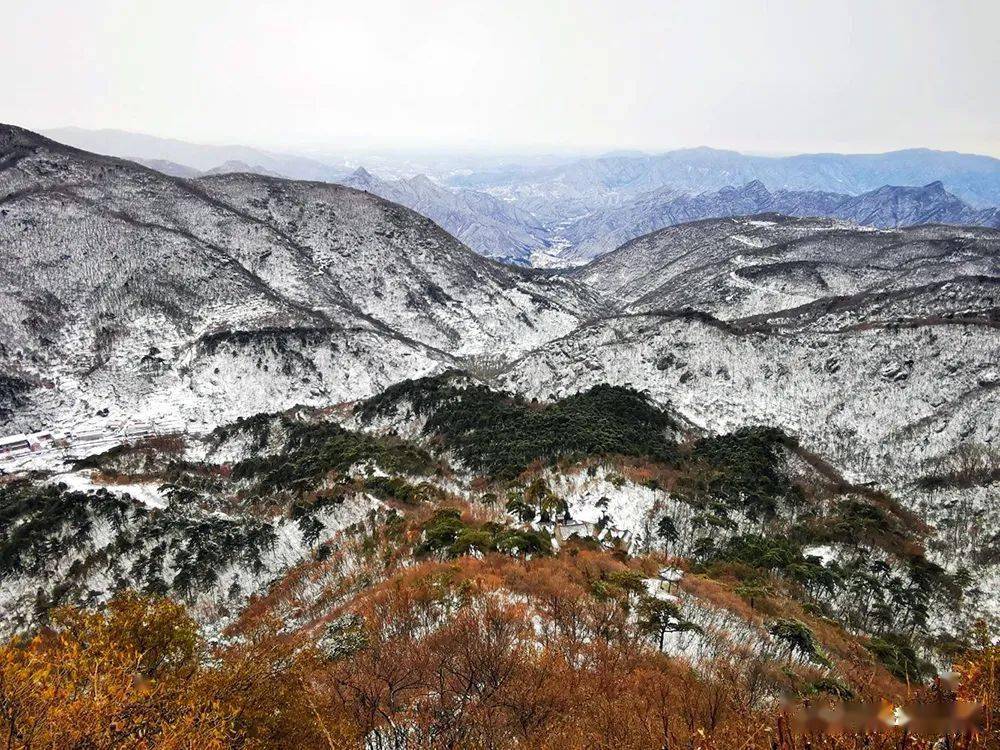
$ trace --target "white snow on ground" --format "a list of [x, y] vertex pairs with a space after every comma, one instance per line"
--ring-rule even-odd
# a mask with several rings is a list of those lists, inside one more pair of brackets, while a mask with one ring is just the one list
[[[597, 468], [593, 477], [584, 471], [549, 474], [551, 490], [568, 502], [570, 515], [575, 520], [596, 524], [605, 513], [611, 518], [613, 526], [630, 532], [634, 536], [641, 536], [649, 526], [648, 517], [658, 497], [662, 497], [662, 493], [629, 482], [617, 483], [609, 478], [615, 473], [608, 467], [601, 466]], [[599, 507], [598, 503], [603, 497], [608, 500], [606, 508]]]
[[167, 504], [167, 500], [159, 490], [159, 483], [141, 483], [110, 484], [94, 482], [90, 471], [85, 471], [70, 472], [52, 475], [47, 481], [53, 484], [64, 484], [71, 490], [75, 491], [88, 492], [103, 489], [113, 494], [121, 496], [128, 495], [150, 508], [164, 508]]
[[[7, 333], [0, 367], [31, 386], [9, 425], [13, 433], [63, 421], [78, 422], [106, 411], [108, 420], [174, 418], [198, 431], [261, 411], [276, 411], [300, 403], [319, 406], [371, 396], [395, 382], [458, 365], [455, 357], [516, 355], [572, 330], [594, 311], [596, 295], [580, 283], [503, 266], [477, 256], [426, 218], [367, 193], [330, 184], [282, 182], [254, 175], [223, 175], [184, 185], [152, 171], [122, 164], [110, 171], [102, 158], [34, 143], [31, 133], [14, 133], [14, 142], [23, 142], [28, 154], [3, 174], [6, 220], [0, 227], [0, 241], [6, 249], [0, 275], [0, 327]], [[21, 299], [48, 299], [45, 343]]]
[[[902, 499], [935, 529], [935, 537], [928, 550], [928, 558], [953, 573], [962, 567], [972, 575], [971, 598], [976, 605], [1000, 620], [1000, 567], [995, 561], [1000, 538], [997, 531], [1000, 527], [1000, 505], [997, 501], [1000, 485], [994, 484], [964, 488], [945, 488], [918, 492], [910, 488], [901, 495]], [[946, 623], [952, 624], [954, 618], [946, 618]], [[943, 613], [957, 616], [961, 613]]]

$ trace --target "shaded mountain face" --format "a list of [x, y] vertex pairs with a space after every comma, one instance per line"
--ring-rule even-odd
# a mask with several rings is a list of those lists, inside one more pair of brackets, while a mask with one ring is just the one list
[[502, 266], [477, 256], [426, 218], [369, 194], [331, 184], [297, 183], [242, 173], [180, 181], [132, 163], [77, 151], [17, 128], [0, 129], [0, 316], [0, 368], [33, 388], [18, 397], [29, 404], [6, 423], [4, 432], [107, 412], [114, 417], [176, 417], [206, 422], [293, 402], [334, 402], [370, 394], [390, 382], [453, 363], [455, 357], [508, 356], [571, 330], [590, 311], [591, 294], [574, 282]]
[[445, 188], [423, 175], [401, 180], [383, 180], [373, 175], [363, 168], [359, 168], [349, 178], [339, 181], [345, 185], [370, 192], [414, 210], [430, 218], [482, 255], [519, 264], [530, 264], [534, 254], [544, 251], [548, 245], [548, 231], [531, 214], [487, 193], [468, 190], [456, 190]]
[[710, 218], [750, 215], [769, 212], [792, 216], [838, 218], [863, 226], [890, 228], [935, 223], [1000, 227], [1000, 215], [996, 209], [975, 209], [945, 190], [940, 180], [921, 187], [885, 186], [857, 196], [831, 192], [780, 190], [771, 192], [758, 180], [737, 188], [731, 187], [693, 195], [669, 187], [653, 191], [623, 205], [604, 211], [598, 211], [571, 224], [563, 233], [568, 247], [560, 253], [560, 258], [571, 263], [580, 263], [607, 253], [632, 239], [664, 227]]

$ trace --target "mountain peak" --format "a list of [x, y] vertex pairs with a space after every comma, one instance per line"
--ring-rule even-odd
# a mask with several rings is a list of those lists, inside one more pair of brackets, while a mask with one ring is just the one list
[[347, 184], [353, 187], [370, 191], [376, 191], [378, 185], [382, 184], [380, 180], [362, 166], [359, 166], [346, 181]]
[[740, 186], [733, 185], [724, 187], [713, 193], [709, 192], [702, 194], [706, 196], [714, 195], [726, 197], [733, 196], [743, 196], [753, 198], [764, 199], [770, 197], [770, 192], [761, 180], [755, 179]]
[[416, 186], [437, 188], [437, 184], [427, 176], [421, 173], [411, 178], [410, 183]]

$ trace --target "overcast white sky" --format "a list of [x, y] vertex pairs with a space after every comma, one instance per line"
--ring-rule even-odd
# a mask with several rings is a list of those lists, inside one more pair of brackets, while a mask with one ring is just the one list
[[1000, 155], [1000, 2], [953, 0], [692, 1], [650, 0], [352, 0], [0, 0], [0, 65], [4, 71], [0, 120], [40, 129], [67, 125], [120, 128], [195, 141], [298, 148], [306, 146], [491, 150], [665, 149], [701, 145], [761, 152], [841, 151], [864, 152], [921, 146]]

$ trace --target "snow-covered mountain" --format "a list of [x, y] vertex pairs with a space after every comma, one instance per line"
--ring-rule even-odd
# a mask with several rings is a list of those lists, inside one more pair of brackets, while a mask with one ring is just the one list
[[[237, 146], [209, 146], [121, 131], [64, 128], [44, 133], [67, 144], [136, 161], [173, 176], [192, 178], [202, 175], [240, 172], [335, 182], [370, 192], [426, 215], [477, 253], [502, 261], [543, 267], [580, 265], [637, 237], [670, 225], [708, 218], [771, 212], [797, 216], [828, 216], [884, 228], [930, 223], [997, 227], [1000, 222], [1000, 160], [982, 156], [916, 149], [873, 155], [809, 154], [790, 157], [758, 157], [706, 148], [677, 150], [661, 154], [617, 153], [594, 158], [540, 157], [475, 157], [457, 154], [422, 157], [404, 154], [306, 157]], [[359, 162], [383, 176], [377, 178]]]
[[[475, 254], [429, 219], [374, 194], [374, 178], [358, 172], [363, 189], [238, 172], [179, 179], [131, 162], [78, 151], [17, 128], [0, 127], [0, 438], [0, 634], [30, 632], [61, 603], [100, 607], [119, 589], [171, 595], [191, 605], [210, 636], [222, 639], [249, 603], [270, 609], [286, 627], [307, 627], [336, 615], [346, 586], [360, 597], [424, 564], [522, 565], [512, 582], [546, 560], [558, 565], [630, 559], [649, 573], [602, 575], [580, 588], [604, 603], [621, 581], [630, 613], [668, 602], [673, 633], [653, 639], [659, 651], [701, 659], [751, 655], [777, 668], [795, 668], [773, 617], [794, 616], [843, 679], [880, 659], [899, 681], [911, 676], [871, 647], [877, 637], [902, 638], [928, 660], [942, 661], [939, 645], [967, 637], [974, 622], [1000, 614], [997, 515], [992, 498], [1000, 472], [1000, 231], [940, 225], [881, 230], [834, 218], [797, 218], [773, 214], [704, 220], [657, 230], [573, 271], [546, 272], [503, 265]], [[904, 192], [855, 200], [852, 210], [889, 223], [927, 207]], [[750, 211], [771, 193], [758, 183], [736, 192], [732, 209]], [[395, 186], [414, 201], [443, 189], [419, 178]], [[513, 588], [496, 598], [526, 603], [546, 587]], [[857, 662], [828, 659], [849, 636]], [[8, 437], [38, 427], [54, 434]]]
[[559, 253], [559, 258], [572, 263], [579, 263], [601, 256], [632, 239], [668, 226], [709, 218], [750, 215], [769, 212], [792, 216], [838, 218], [863, 226], [890, 228], [934, 223], [1000, 227], [1000, 212], [997, 208], [975, 209], [946, 190], [940, 181], [917, 187], [884, 186], [860, 195], [815, 191], [781, 190], [771, 191], [758, 179], [738, 188], [728, 186], [716, 191], [692, 194], [670, 187], [654, 190], [616, 208], [593, 212], [569, 225], [562, 234], [566, 248]]
[[765, 215], [749, 218], [709, 220], [665, 229], [635, 240], [574, 273], [601, 294], [611, 314], [533, 352], [511, 366], [504, 379], [509, 386], [537, 395], [564, 392], [598, 382], [629, 383], [673, 404], [692, 421], [714, 430], [749, 423], [777, 424], [867, 482], [903, 478], [919, 462], [940, 460], [964, 442], [995, 447], [1000, 439], [1000, 348], [996, 344], [1000, 310], [1000, 231], [932, 226], [890, 231], [861, 229], [830, 219], [796, 219]]
[[[933, 460], [969, 440], [992, 445], [996, 437], [998, 232], [986, 229], [928, 226], [894, 231], [865, 229], [834, 219], [795, 219], [773, 215], [689, 223], [646, 235], [572, 273], [547, 273], [500, 265], [474, 254], [426, 218], [366, 191], [325, 183], [302, 183], [243, 173], [179, 180], [125, 161], [80, 152], [20, 129], [5, 127], [0, 142], [0, 223], [2, 316], [0, 412], [6, 433], [70, 420], [174, 417], [206, 424], [300, 403], [320, 405], [366, 397], [399, 380], [462, 364], [488, 373], [506, 366], [505, 383], [539, 397], [581, 388], [592, 382], [626, 382], [687, 406], [687, 417], [714, 430], [767, 420], [807, 439], [823, 433], [823, 451], [860, 476], [875, 477], [916, 458]], [[736, 192], [750, 211], [762, 198], [796, 208], [788, 193], [772, 194], [758, 183]], [[396, 186], [415, 200], [442, 189], [419, 177]], [[885, 205], [884, 192], [851, 200], [855, 214]], [[908, 194], [894, 191], [895, 217], [913, 215]], [[933, 185], [917, 193], [942, 197], [937, 205], [950, 206], [948, 194]], [[361, 171], [353, 179], [375, 188], [376, 180]]]
[[79, 151], [18, 128], [3, 125], [0, 136], [0, 369], [11, 384], [6, 401], [21, 404], [4, 423], [4, 432], [107, 414], [109, 419], [171, 417], [206, 422], [299, 403], [329, 403], [366, 396], [397, 380], [466, 360], [510, 356], [568, 332], [591, 313], [593, 294], [575, 281], [500, 265], [476, 255], [428, 219], [373, 195], [328, 183], [299, 183], [244, 173], [181, 181], [130, 162]]

